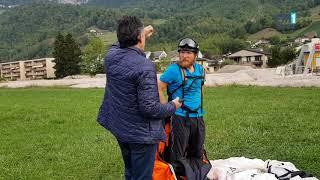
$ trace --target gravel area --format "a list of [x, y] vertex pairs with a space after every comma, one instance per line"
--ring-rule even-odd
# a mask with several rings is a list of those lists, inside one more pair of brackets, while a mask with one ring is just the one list
[[216, 86], [236, 84], [239, 85], [253, 85], [262, 86], [285, 87], [320, 87], [320, 76], [309, 74], [304, 75], [302, 74], [285, 76], [276, 74], [276, 69], [251, 69], [246, 70], [240, 70], [236, 72], [232, 73], [226, 73], [208, 74], [206, 80], [206, 86]]
[[[263, 86], [286, 87], [320, 87], [320, 76], [309, 74], [304, 75], [302, 74], [285, 76], [276, 74], [276, 69], [272, 68], [262, 69], [255, 69], [246, 67], [244, 68], [235, 67], [237, 71], [231, 68], [230, 72], [223, 72], [208, 74], [207, 73], [205, 85], [208, 86], [215, 86], [230, 85], [234, 84], [239, 85], [252, 85]], [[18, 81], [1, 82], [0, 87], [5, 88], [18, 88], [38, 86], [48, 87], [53, 86], [66, 86], [76, 88], [104, 88], [106, 83], [105, 75], [98, 75], [94, 77], [86, 76], [78, 75], [80, 76], [73, 76], [58, 80], [40, 80]]]

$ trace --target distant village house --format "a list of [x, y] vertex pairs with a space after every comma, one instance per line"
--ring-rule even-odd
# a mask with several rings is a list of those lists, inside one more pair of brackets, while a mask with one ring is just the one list
[[228, 55], [227, 57], [232, 60], [236, 63], [242, 65], [249, 65], [247, 64], [254, 65], [260, 67], [262, 66], [265, 67], [267, 66], [268, 58], [271, 54], [260, 50], [250, 49], [246, 50], [241, 50], [232, 54]]
[[162, 59], [167, 57], [167, 53], [164, 51], [156, 51], [152, 53], [153, 61], [158, 62]]

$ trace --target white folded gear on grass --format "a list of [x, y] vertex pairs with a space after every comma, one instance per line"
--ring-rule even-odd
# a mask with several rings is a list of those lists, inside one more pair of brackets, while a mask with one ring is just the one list
[[208, 179], [213, 180], [319, 180], [314, 177], [307, 177], [303, 178], [296, 174], [304, 174], [300, 170], [295, 167], [295, 165], [289, 162], [283, 162], [275, 160], [268, 160], [264, 161], [260, 159], [251, 159], [243, 157], [232, 157], [232, 158], [216, 160], [210, 160], [212, 167], [210, 171], [207, 176]]

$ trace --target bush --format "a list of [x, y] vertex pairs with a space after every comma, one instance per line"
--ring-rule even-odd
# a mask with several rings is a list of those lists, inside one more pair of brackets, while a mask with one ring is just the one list
[[275, 67], [286, 64], [291, 61], [295, 59], [297, 55], [297, 54], [294, 48], [292, 47], [287, 47], [283, 49], [280, 48], [280, 46], [275, 46], [271, 48], [272, 57], [268, 61], [268, 63], [267, 63], [269, 67]]
[[7, 81], [5, 78], [1, 77], [0, 78], [0, 82], [4, 82]]
[[227, 59], [220, 64], [220, 68], [221, 68], [227, 65], [232, 65], [236, 63], [234, 61], [230, 59]]
[[90, 76], [95, 76], [93, 75], [104, 73], [104, 69], [103, 58], [105, 55], [106, 54], [105, 47], [102, 40], [101, 39], [96, 37], [92, 37], [88, 45], [84, 48], [82, 57], [82, 61], [80, 64], [82, 73], [86, 73], [92, 75]]
[[160, 61], [155, 63], [156, 69], [158, 73], [160, 73], [164, 71], [171, 63], [171, 60], [167, 59], [169, 58], [165, 58], [161, 60]]

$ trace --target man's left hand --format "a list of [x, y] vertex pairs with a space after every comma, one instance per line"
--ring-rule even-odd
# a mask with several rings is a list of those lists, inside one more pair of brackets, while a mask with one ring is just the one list
[[145, 37], [147, 38], [151, 37], [152, 33], [153, 35], [154, 29], [151, 25], [149, 25], [145, 27], [144, 30]]

